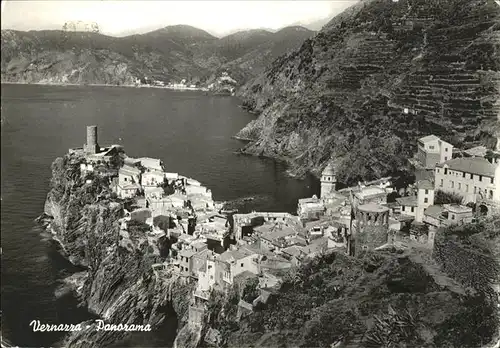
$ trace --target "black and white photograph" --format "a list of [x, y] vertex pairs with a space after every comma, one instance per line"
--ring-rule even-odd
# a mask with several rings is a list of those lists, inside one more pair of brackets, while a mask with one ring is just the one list
[[1, 348], [20, 347], [93, 348], [500, 348], [500, 0], [328, 0], [318, 1], [18, 0], [1, 0], [1, 297]]

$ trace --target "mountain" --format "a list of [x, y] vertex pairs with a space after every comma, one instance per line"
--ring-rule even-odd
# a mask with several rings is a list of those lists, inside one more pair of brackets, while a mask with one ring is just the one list
[[[228, 71], [232, 77], [239, 81], [246, 81], [264, 71], [267, 66], [280, 56], [285, 54], [292, 49], [298, 48], [305, 40], [314, 36], [315, 32], [303, 27], [297, 26], [287, 27], [273, 33], [265, 31], [253, 31], [250, 33], [246, 33], [241, 32], [233, 34], [220, 40], [224, 44], [222, 52], [232, 46], [235, 53], [231, 56], [232, 60], [223, 61], [217, 70], [217, 72], [221, 70]], [[238, 44], [234, 45], [235, 41]]]
[[335, 163], [339, 180], [344, 183], [351, 183], [392, 173], [404, 168], [416, 149], [416, 141], [419, 136], [433, 133], [459, 147], [481, 143], [492, 148], [500, 134], [500, 72], [500, 7], [492, 0], [402, 0], [395, 2], [388, 0], [369, 0], [360, 2], [334, 18], [314, 37], [306, 40], [298, 49], [277, 59], [261, 74], [247, 83], [239, 93], [248, 108], [260, 114], [259, 118], [245, 127], [238, 135], [253, 140], [245, 147], [244, 152], [282, 159], [290, 163], [290, 173], [301, 176], [308, 171], [318, 175], [330, 158]]
[[2, 50], [1, 70], [3, 82], [44, 83], [109, 84], [133, 84], [136, 78], [148, 77], [164, 81], [186, 79], [190, 82], [198, 82], [216, 78], [223, 71], [231, 68], [240, 84], [264, 69], [265, 65], [290, 49], [298, 47], [305, 38], [312, 36], [314, 32], [305, 29], [301, 30], [296, 28], [272, 33], [265, 30], [251, 30], [234, 33], [219, 39], [200, 29], [185, 25], [174, 25], [146, 33], [119, 37], [113, 37], [90, 32], [38, 31], [25, 32], [10, 30], [2, 30], [1, 46]]

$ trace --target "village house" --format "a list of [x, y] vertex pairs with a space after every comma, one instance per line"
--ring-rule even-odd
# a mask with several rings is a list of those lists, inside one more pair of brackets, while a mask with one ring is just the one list
[[164, 193], [164, 192], [163, 188], [159, 187], [151, 186], [145, 186], [144, 188], [143, 186], [144, 194], [145, 198], [148, 203], [152, 200], [159, 200], [163, 197]]
[[[245, 272], [249, 272], [255, 274], [259, 274], [259, 265], [258, 267], [259, 256], [257, 253], [241, 248], [243, 249], [228, 250], [221, 254], [217, 260], [219, 264], [224, 263], [227, 265], [224, 272], [223, 276], [223, 280], [228, 283], [232, 284], [235, 277], [239, 274]], [[220, 265], [219, 267], [224, 266]]]
[[147, 170], [142, 174], [141, 183], [141, 184], [143, 188], [150, 187], [158, 187], [158, 186], [163, 184], [164, 182], [164, 174], [162, 171], [154, 170]]
[[159, 159], [155, 159], [147, 157], [142, 157], [137, 159], [144, 168], [146, 168], [146, 171], [155, 171], [164, 172], [164, 167], [163, 162]]
[[464, 198], [464, 203], [475, 203], [479, 200], [488, 200], [500, 202], [500, 191], [499, 187], [500, 177], [500, 165], [496, 163], [490, 163], [487, 159], [480, 157], [468, 157], [466, 158], [457, 158], [438, 164], [435, 169], [435, 189], [450, 193], [457, 194]]
[[397, 198], [396, 200], [400, 207], [399, 212], [403, 215], [414, 217], [414, 220], [418, 222], [422, 222], [423, 220], [425, 209], [430, 206], [434, 204], [434, 187], [432, 183], [426, 180], [421, 181], [417, 182], [416, 187], [417, 187], [416, 194], [411, 196]]
[[141, 190], [140, 181], [141, 173], [139, 169], [129, 166], [125, 165], [118, 170], [118, 182], [116, 187], [116, 191], [117, 195], [121, 198], [130, 198], [136, 196], [137, 192]]
[[302, 251], [300, 246], [295, 245], [282, 249], [281, 253], [285, 259], [291, 262], [292, 266], [297, 267], [300, 265], [305, 255]]
[[455, 224], [459, 225], [472, 222], [473, 217], [473, 213], [472, 208], [466, 206], [454, 204], [446, 204], [442, 205], [433, 205], [427, 208], [425, 212], [423, 221], [430, 226], [437, 228], [443, 227]]
[[179, 263], [179, 268], [180, 274], [187, 277], [187, 276], [191, 276], [193, 272], [193, 257], [196, 253], [196, 252], [190, 249], [183, 249], [178, 252], [177, 256], [177, 260]]
[[434, 169], [437, 164], [444, 162], [448, 160], [452, 159], [453, 145], [446, 142], [434, 135], [429, 135], [418, 139], [417, 148], [418, 146], [416, 157], [419, 165], [426, 169]]
[[297, 215], [303, 220], [312, 220], [317, 219], [325, 213], [325, 208], [324, 204], [322, 200], [318, 199], [316, 195], [311, 198], [298, 199]]
[[89, 162], [91, 163], [81, 163], [80, 166], [80, 170], [82, 174], [87, 174], [85, 173], [93, 172], [94, 168], [94, 166], [93, 162]]
[[301, 252], [305, 255], [306, 258], [313, 258], [322, 254], [326, 252], [328, 248], [328, 238], [324, 237], [323, 237], [316, 239], [306, 246], [300, 248]]
[[214, 258], [215, 254], [211, 251], [206, 248], [202, 249], [202, 250], [195, 253], [192, 258], [192, 274], [195, 278], [199, 278], [199, 273], [201, 272], [205, 272], [206, 270], [206, 264], [208, 259], [210, 258]]

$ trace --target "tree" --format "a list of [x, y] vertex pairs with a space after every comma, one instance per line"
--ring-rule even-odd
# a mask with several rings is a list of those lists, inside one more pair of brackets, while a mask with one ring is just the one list
[[437, 190], [435, 194], [435, 197], [434, 202], [436, 205], [443, 204], [461, 204], [463, 200], [463, 197], [458, 194], [445, 192], [441, 190]]

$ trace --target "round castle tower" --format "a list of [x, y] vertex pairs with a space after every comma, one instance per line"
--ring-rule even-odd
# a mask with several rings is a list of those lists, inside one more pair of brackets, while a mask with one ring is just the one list
[[350, 255], [357, 255], [363, 250], [372, 250], [385, 244], [388, 242], [389, 220], [389, 208], [373, 203], [367, 203], [369, 204], [360, 205], [354, 208], [354, 220], [352, 220], [351, 237], [348, 250]]
[[321, 180], [321, 185], [320, 198], [327, 198], [330, 193], [335, 192], [336, 179], [334, 169], [334, 167], [330, 162], [325, 168], [322, 173]]
[[84, 150], [86, 153], [95, 154], [99, 152], [100, 148], [98, 145], [97, 140], [97, 128], [96, 124], [91, 126], [87, 126], [87, 142], [84, 146]]

